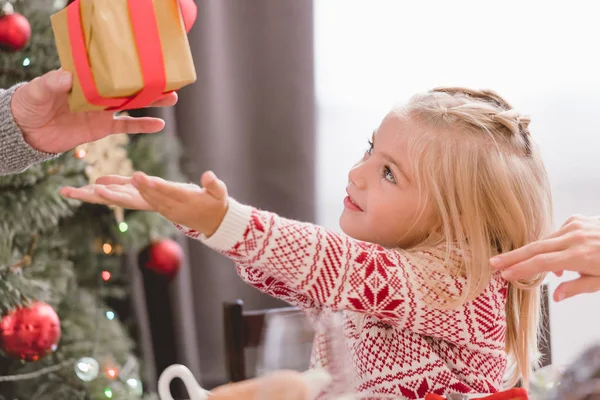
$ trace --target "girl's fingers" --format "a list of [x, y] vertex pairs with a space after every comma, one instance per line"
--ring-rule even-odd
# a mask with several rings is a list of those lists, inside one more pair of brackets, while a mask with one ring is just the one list
[[223, 200], [227, 198], [228, 194], [227, 192], [227, 188], [224, 182], [217, 178], [213, 171], [207, 171], [202, 175], [201, 180], [201, 185], [210, 195], [219, 200]]
[[99, 185], [113, 185], [111, 184], [123, 185], [131, 183], [131, 177], [122, 176], [118, 175], [107, 175], [98, 178], [95, 183]]
[[144, 174], [136, 173], [133, 177], [132, 182], [139, 191], [141, 195], [148, 203], [152, 207], [160, 213], [165, 213], [165, 216], [169, 217], [168, 212], [172, 209], [183, 204], [189, 203], [189, 185], [183, 185], [176, 183], [163, 180], [159, 178], [149, 177]]
[[89, 185], [78, 188], [70, 187], [65, 187], [61, 188], [60, 193], [64, 197], [73, 199], [85, 202], [99, 204], [108, 204], [106, 200], [97, 195], [95, 191], [95, 185]]
[[123, 208], [141, 210], [152, 210], [152, 209], [135, 188], [116, 185], [110, 185], [108, 186], [97, 186], [95, 190], [99, 197], [101, 197], [112, 205], [118, 206]]

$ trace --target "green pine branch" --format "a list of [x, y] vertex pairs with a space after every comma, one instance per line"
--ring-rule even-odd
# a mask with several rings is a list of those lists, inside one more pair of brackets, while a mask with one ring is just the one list
[[0, 51], [0, 88], [7, 88], [17, 83], [31, 80], [51, 70], [56, 69], [61, 65], [56, 50], [49, 15], [57, 11], [53, 6], [54, 0], [12, 0], [14, 10], [27, 18], [32, 28], [31, 38], [27, 46], [23, 50], [16, 52]]
[[[139, 252], [155, 239], [172, 236], [176, 231], [172, 223], [155, 212], [125, 211], [126, 230], [116, 222], [114, 211], [105, 206], [82, 203], [62, 198], [58, 191], [63, 185], [78, 186], [86, 184], [85, 162], [68, 153], [55, 159], [31, 168], [21, 174], [0, 178], [0, 305], [0, 310], [3, 314], [36, 300], [47, 302], [56, 310], [61, 320], [62, 335], [57, 351], [35, 363], [25, 363], [0, 356], [0, 363], [10, 375], [37, 371], [42, 368], [92, 355], [99, 361], [111, 359], [119, 366], [135, 353], [135, 343], [129, 336], [127, 329], [129, 322], [116, 318], [112, 321], [106, 318], [106, 301], [113, 299], [125, 299], [130, 295], [128, 270], [124, 267], [123, 252]], [[33, 398], [106, 399], [104, 390], [110, 390], [114, 398], [139, 400], [140, 396], [130, 390], [124, 382], [111, 380], [104, 375], [91, 382], [84, 382], [77, 378], [72, 365], [39, 378], [13, 383], [9, 392], [16, 398]], [[129, 154], [136, 169], [150, 174], [164, 177], [171, 172], [165, 168], [170, 157], [177, 153], [177, 143], [165, 135], [134, 137], [129, 148]], [[110, 272], [111, 278], [107, 283], [101, 279], [102, 270]], [[105, 254], [101, 244], [111, 244], [111, 252]], [[7, 384], [0, 384], [1, 392]]]
[[[61, 166], [57, 165], [53, 170], [48, 167], [46, 176], [40, 179], [36, 179], [36, 183], [31, 186], [22, 185], [26, 178], [20, 181], [21, 185], [5, 186], [0, 197], [0, 220], [16, 231], [23, 232], [29, 231], [40, 232], [48, 231], [57, 225], [61, 219], [72, 216], [78, 206], [79, 202], [64, 198], [59, 193], [60, 188], [67, 185], [74, 186], [80, 186], [86, 183], [85, 177], [81, 174], [71, 174], [69, 170], [61, 171]], [[63, 165], [68, 168], [69, 163]]]
[[[106, 304], [113, 299], [125, 299], [130, 295], [129, 278], [121, 251], [137, 253], [154, 239], [172, 236], [176, 231], [172, 224], [156, 213], [132, 211], [125, 212], [126, 231], [122, 232], [110, 208], [67, 200], [58, 194], [62, 186], [81, 186], [89, 183], [85, 173], [85, 160], [77, 159], [70, 151], [52, 160], [31, 167], [22, 173], [0, 177], [0, 313], [5, 314], [34, 300], [45, 301], [55, 309], [61, 321], [61, 339], [56, 351], [36, 362], [24, 362], [12, 359], [0, 352], [0, 375], [34, 373], [46, 367], [66, 366], [58, 370], [40, 377], [9, 383], [0, 382], [0, 393], [10, 398], [50, 400], [59, 399], [104, 400], [109, 389], [113, 399], [157, 400], [155, 394], [139, 395], [131, 391], [123, 381], [110, 379], [102, 372], [93, 382], [83, 382], [74, 372], [74, 361], [84, 357], [95, 357], [103, 367], [108, 359], [121, 367], [130, 356], [135, 358], [136, 346], [127, 329], [131, 322], [116, 318], [109, 320], [106, 313], [109, 309]], [[0, 52], [0, 88], [6, 88], [23, 81], [27, 81], [59, 67], [49, 16], [57, 11], [54, 7], [55, 0], [11, 0], [15, 10], [27, 17], [33, 30], [29, 45], [20, 52]], [[184, 180], [183, 175], [166, 167], [179, 158], [181, 150], [176, 139], [164, 134], [132, 136], [128, 152], [136, 170], [175, 180]], [[113, 253], [105, 254], [98, 246], [98, 242], [112, 245]], [[101, 271], [110, 271], [111, 279], [107, 282], [101, 279]]]
[[163, 177], [175, 181], [182, 181], [186, 179], [179, 169], [171, 170], [168, 167], [171, 161], [169, 160], [180, 160], [182, 153], [182, 149], [177, 139], [170, 135], [164, 133], [156, 135], [146, 135], [134, 137], [129, 146], [128, 151], [129, 156], [132, 161], [135, 170], [144, 172], [149, 175]]
[[54, 159], [38, 164], [32, 166], [22, 173], [0, 176], [0, 189], [12, 190], [29, 187], [35, 185], [49, 176], [60, 175], [68, 178], [79, 177], [83, 176], [86, 165], [84, 161], [76, 158], [71, 152], [67, 152]]
[[[122, 367], [126, 362], [127, 358], [133, 355], [134, 344], [119, 321], [107, 319], [105, 315], [106, 309], [95, 294], [80, 290], [71, 292], [57, 308], [58, 315], [71, 315], [69, 319], [61, 321], [62, 335], [59, 347], [55, 353], [35, 363], [21, 363], [16, 360], [13, 372], [17, 374], [25, 374], [37, 371], [45, 367], [56, 365], [66, 361], [75, 360], [45, 379], [42, 386], [25, 384], [19, 385], [16, 394], [20, 398], [53, 399], [61, 398], [76, 399], [106, 399], [104, 392], [108, 388], [116, 399], [140, 399], [123, 381], [127, 376], [120, 380], [111, 378], [105, 373], [108, 366]], [[92, 357], [100, 363], [101, 371], [97, 378], [91, 382], [83, 382], [74, 373], [75, 362], [84, 357]]]

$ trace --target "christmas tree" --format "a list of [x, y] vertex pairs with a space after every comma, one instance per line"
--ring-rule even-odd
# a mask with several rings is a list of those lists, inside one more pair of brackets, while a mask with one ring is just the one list
[[[32, 167], [18, 175], [0, 176], [0, 399], [140, 399], [153, 394], [143, 394], [136, 344], [132, 336], [131, 321], [121, 321], [118, 309], [127, 310], [129, 292], [128, 275], [124, 254], [147, 248], [154, 239], [167, 237], [175, 231], [171, 224], [154, 213], [136, 212], [86, 204], [66, 199], [58, 194], [62, 186], [81, 186], [104, 174], [130, 174], [134, 169], [158, 176], [167, 176], [166, 166], [179, 156], [176, 141], [161, 133], [141, 136], [116, 135], [77, 148], [49, 161]], [[7, 88], [17, 83], [30, 80], [60, 66], [50, 24], [50, 15], [66, 6], [66, 0], [11, 0], [13, 12], [0, 0], [0, 8], [6, 10], [0, 21], [0, 88]], [[31, 25], [31, 38], [26, 32]]]

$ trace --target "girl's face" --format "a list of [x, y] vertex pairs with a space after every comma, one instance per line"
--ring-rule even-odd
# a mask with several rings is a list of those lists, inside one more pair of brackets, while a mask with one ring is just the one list
[[419, 134], [419, 127], [409, 119], [390, 112], [385, 118], [373, 136], [370, 146], [361, 160], [350, 170], [347, 188], [347, 196], [344, 201], [344, 209], [340, 218], [340, 228], [348, 235], [358, 240], [379, 244], [386, 247], [395, 247], [408, 248], [416, 244], [428, 234], [434, 225], [434, 215], [432, 207], [426, 202], [426, 193], [419, 193], [413, 170], [407, 142], [411, 136]]

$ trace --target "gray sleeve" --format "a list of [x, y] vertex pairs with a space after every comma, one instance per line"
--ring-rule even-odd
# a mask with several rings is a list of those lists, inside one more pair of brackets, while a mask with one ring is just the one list
[[21, 131], [13, 119], [11, 108], [11, 103], [12, 95], [20, 84], [12, 87], [6, 90], [0, 89], [0, 175], [4, 175], [22, 172], [32, 165], [58, 156], [58, 154], [45, 153], [37, 150], [30, 146], [24, 139]]

